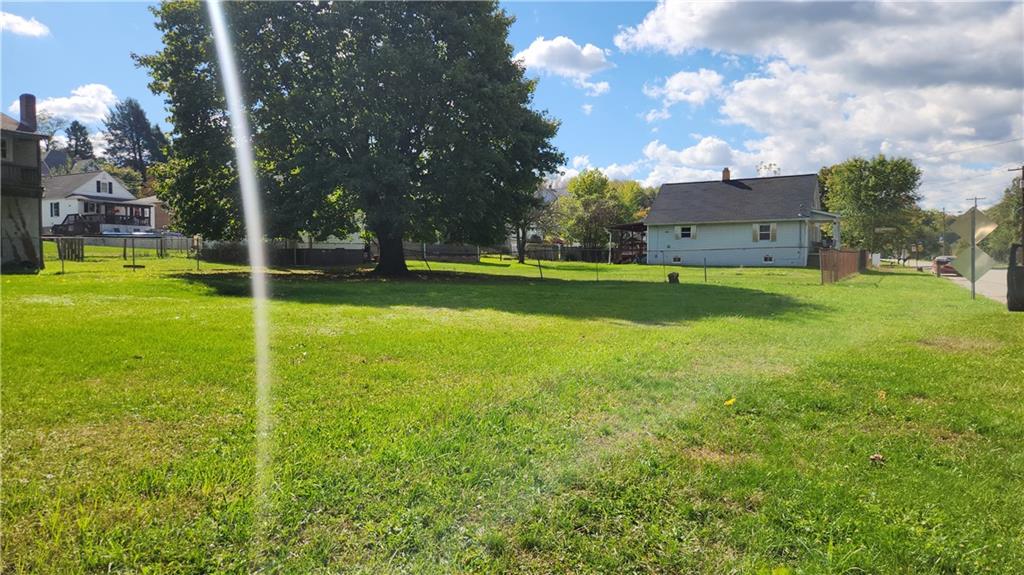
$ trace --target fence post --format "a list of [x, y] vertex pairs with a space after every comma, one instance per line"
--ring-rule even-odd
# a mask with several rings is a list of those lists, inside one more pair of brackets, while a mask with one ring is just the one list
[[703, 258], [704, 278], [704, 282], [707, 283], [707, 264], [706, 257]]
[[539, 271], [540, 277], [540, 279], [544, 279], [543, 277], [543, 273], [542, 269], [541, 262], [538, 255], [536, 260], [537, 262], [537, 266]]

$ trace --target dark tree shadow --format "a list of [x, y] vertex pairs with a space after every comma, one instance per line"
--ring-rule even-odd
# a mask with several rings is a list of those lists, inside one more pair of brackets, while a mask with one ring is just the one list
[[[556, 316], [584, 319], [610, 319], [643, 324], [658, 325], [718, 316], [761, 317], [782, 320], [821, 310], [820, 306], [785, 295], [746, 288], [706, 284], [677, 284], [622, 281], [591, 282], [447, 272], [415, 273], [409, 279], [389, 280], [370, 276], [364, 272], [350, 270], [320, 273], [272, 274], [271, 297], [275, 300], [314, 304], [341, 304], [372, 307], [415, 306], [443, 308], [456, 310], [489, 309], [511, 313]], [[189, 282], [206, 286], [215, 296], [250, 297], [249, 273], [240, 272], [224, 273], [184, 273], [176, 276]]]

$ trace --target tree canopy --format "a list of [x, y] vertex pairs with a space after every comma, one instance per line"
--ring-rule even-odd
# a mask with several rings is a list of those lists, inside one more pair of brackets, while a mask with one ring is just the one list
[[844, 243], [856, 245], [873, 252], [879, 252], [887, 245], [892, 244], [892, 237], [885, 234], [899, 234], [912, 223], [917, 203], [920, 198], [918, 191], [921, 176], [921, 172], [909, 158], [888, 158], [882, 154], [870, 159], [855, 157], [822, 170], [819, 175], [824, 182], [826, 190], [824, 199], [828, 210], [842, 215], [842, 238]]
[[[318, 237], [349, 232], [359, 218], [380, 244], [380, 273], [404, 273], [403, 239], [490, 243], [502, 238], [510, 221], [520, 213], [522, 197], [532, 195], [542, 177], [564, 160], [551, 143], [558, 124], [530, 107], [534, 85], [513, 58], [507, 37], [511, 19], [492, 3], [234, 3], [224, 5], [247, 95], [269, 235], [294, 238], [300, 231]], [[160, 169], [159, 193], [170, 203], [185, 231], [221, 236], [240, 235], [237, 184], [217, 66], [202, 5], [188, 2], [164, 4], [154, 9], [164, 45], [159, 53], [138, 59], [151, 72], [153, 91], [166, 95], [174, 124], [174, 157]]]
[[559, 210], [561, 214], [562, 224], [567, 239], [581, 245], [585, 248], [597, 248], [608, 244], [608, 227], [629, 221], [632, 215], [630, 207], [605, 175], [597, 169], [588, 169], [571, 179], [568, 185], [568, 194], [559, 199]]

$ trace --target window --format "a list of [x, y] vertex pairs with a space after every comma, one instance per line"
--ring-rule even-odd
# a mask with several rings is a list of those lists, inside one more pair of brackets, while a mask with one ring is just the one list
[[98, 181], [96, 181], [96, 193], [98, 194], [102, 193], [102, 183]]
[[681, 261], [682, 261], [680, 256], [673, 256], [672, 261], [675, 263], [681, 263]]
[[770, 264], [774, 263], [774, 259], [773, 256], [769, 255], [765, 255], [764, 257], [763, 255], [763, 263]]
[[60, 217], [60, 202], [51, 202], [49, 208], [50, 206], [50, 217]]
[[8, 139], [3, 137], [0, 141], [0, 157], [5, 160], [8, 159]]
[[679, 239], [691, 239], [695, 237], [695, 231], [693, 226], [681, 226], [679, 229]]
[[112, 194], [113, 192], [113, 184], [112, 182], [108, 182], [107, 184], [108, 190], [108, 194]]
[[769, 241], [773, 242], [776, 241], [776, 224], [772, 223], [773, 224], [753, 224], [753, 235], [752, 239], [754, 242], [765, 241]]
[[91, 213], [96, 213], [96, 203], [92, 202], [85, 202], [84, 207], [84, 213], [90, 214]]

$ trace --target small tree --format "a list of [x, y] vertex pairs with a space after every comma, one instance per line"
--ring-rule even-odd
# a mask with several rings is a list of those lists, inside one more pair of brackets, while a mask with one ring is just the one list
[[615, 193], [607, 177], [597, 169], [592, 169], [582, 172], [568, 183], [568, 194], [559, 199], [559, 208], [561, 213], [562, 225], [569, 239], [589, 249], [601, 247], [607, 242], [609, 227], [623, 222], [629, 218], [629, 209], [619, 195]]
[[81, 123], [75, 119], [67, 128], [65, 132], [68, 141], [67, 146], [68, 153], [73, 163], [75, 159], [91, 159], [95, 157], [89, 137], [88, 129]]
[[842, 236], [845, 243], [859, 246], [872, 252], [880, 252], [891, 240], [891, 228], [898, 230], [908, 227], [912, 222], [917, 201], [921, 198], [917, 191], [922, 173], [909, 158], [888, 158], [882, 154], [870, 159], [855, 157], [822, 171], [820, 175], [826, 179], [826, 205], [829, 211], [838, 212], [842, 215]]
[[531, 230], [539, 231], [542, 236], [547, 234], [557, 228], [555, 202], [546, 200], [543, 191], [539, 189], [535, 194], [528, 196], [518, 196], [515, 200], [518, 204], [514, 209], [515, 216], [513, 216], [510, 227], [516, 238], [516, 244], [517, 256], [519, 263], [525, 263], [526, 245], [530, 239], [528, 235]]
[[643, 220], [647, 215], [657, 194], [657, 188], [645, 187], [635, 180], [614, 180], [608, 183], [612, 190], [620, 199], [624, 204], [632, 220]]
[[45, 111], [40, 111], [37, 116], [37, 132], [48, 136], [48, 139], [44, 140], [43, 144], [45, 152], [56, 149], [60, 146], [54, 137], [58, 132], [66, 129], [68, 125], [68, 120]]

